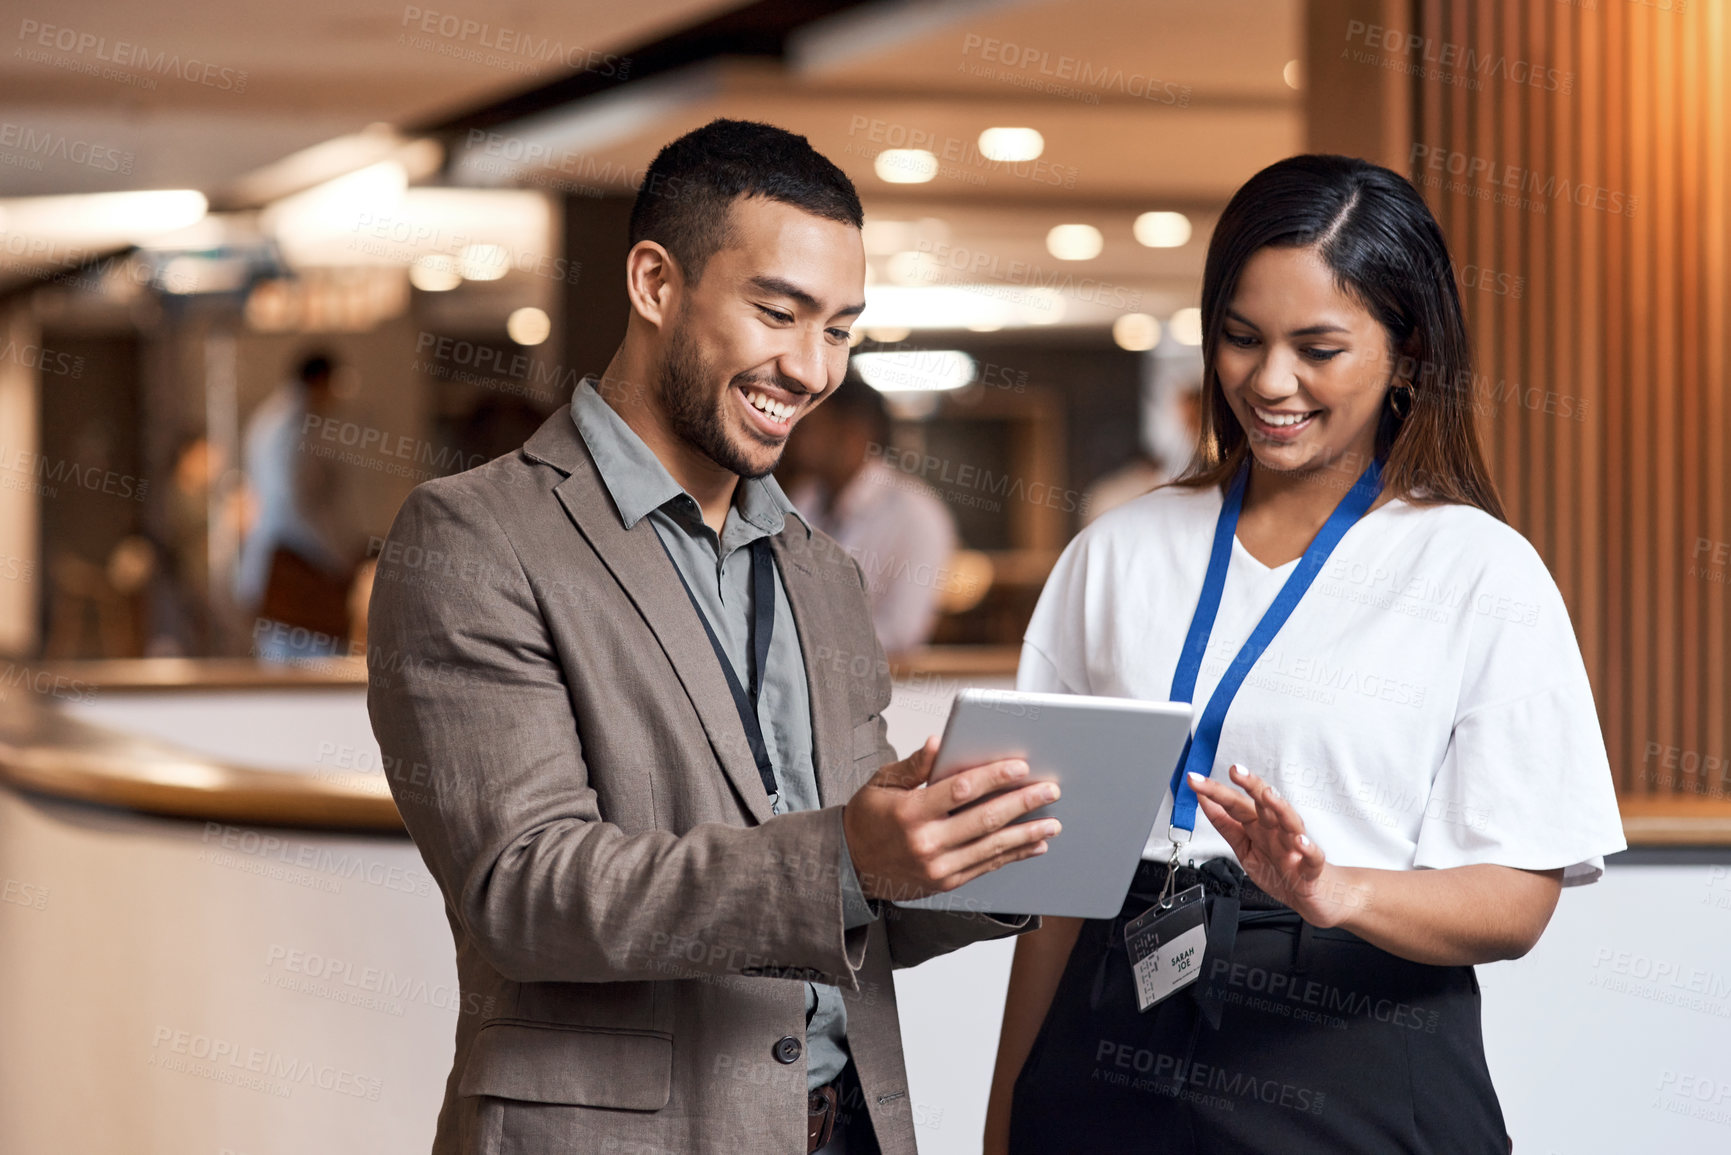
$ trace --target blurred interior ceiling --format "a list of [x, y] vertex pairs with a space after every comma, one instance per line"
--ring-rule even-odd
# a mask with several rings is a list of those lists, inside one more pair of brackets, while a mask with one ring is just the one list
[[[0, 56], [0, 154], [9, 131], [61, 137], [59, 147], [0, 156], [0, 196], [156, 188], [199, 188], [216, 202], [268, 186], [284, 158], [337, 138], [395, 146], [406, 136], [433, 136], [444, 145], [444, 163], [410, 177], [457, 186], [562, 189], [583, 196], [628, 195], [660, 144], [718, 115], [768, 120], [804, 134], [854, 178], [873, 222], [873, 280], [877, 285], [1046, 280], [1057, 271], [1091, 280], [1068, 323], [1106, 324], [1119, 310], [1166, 314], [1195, 300], [1208, 226], [1234, 187], [1262, 165], [1302, 147], [1302, 101], [1285, 68], [1301, 54], [1303, 0], [889, 0], [873, 3], [773, 0], [752, 4], [516, 0], [502, 5], [314, 0], [284, 6], [251, 0], [141, 0], [121, 10], [94, 0], [59, 0], [17, 20], [14, 52]], [[1196, 225], [1191, 241], [1173, 248], [1147, 248], [1132, 237], [1133, 220], [1147, 210], [1183, 211]], [[1037, 161], [1006, 163], [982, 155], [979, 133], [990, 127], [1035, 128], [1046, 142]], [[1105, 245], [1093, 259], [1060, 262], [1046, 248], [1049, 229], [1074, 222], [1099, 228]], [[936, 156], [936, 172], [925, 183], [898, 183], [877, 172], [880, 152], [921, 147]], [[733, 29], [729, 54], [698, 60], [692, 50], [710, 28]], [[66, 141], [105, 148], [103, 163], [76, 159]], [[362, 148], [353, 168], [377, 158]]]
[[[26, 0], [10, 8], [10, 50], [0, 55], [0, 104], [5, 122], [119, 150], [135, 159], [128, 172], [104, 171], [105, 166], [51, 161], [38, 170], [0, 163], [0, 196], [165, 187], [217, 190], [246, 172], [316, 143], [379, 123], [410, 124], [491, 102], [554, 78], [577, 52], [616, 53], [737, 6], [712, 0], [642, 0], [626, 4], [602, 0], [425, 0], [417, 5], [384, 0], [134, 0], [120, 6], [108, 0]], [[436, 31], [451, 16], [460, 21], [452, 36]], [[507, 32], [511, 51], [493, 49]], [[435, 32], [419, 31], [430, 15]]]
[[[1287, 81], [1287, 63], [1301, 56], [1303, 0], [934, 0], [917, 4], [866, 4], [807, 25], [790, 36], [784, 59], [718, 60], [498, 123], [485, 110], [444, 124], [450, 149], [448, 177], [456, 182], [623, 192], [633, 185], [662, 143], [719, 115], [764, 119], [802, 133], [856, 180], [870, 219], [925, 224], [917, 243], [927, 258], [896, 273], [889, 250], [872, 256], [877, 283], [953, 283], [959, 280], [1048, 280], [1060, 270], [1100, 282], [1100, 289], [1069, 294], [1070, 320], [1104, 324], [1125, 308], [1164, 315], [1195, 300], [1207, 230], [1232, 190], [1257, 168], [1302, 149], [1303, 117], [1301, 94]], [[992, 126], [1034, 128], [1046, 145], [1033, 164], [997, 164], [980, 153], [979, 133]], [[1189, 244], [1165, 249], [1144, 247], [1131, 236], [1135, 217], [1150, 210], [1183, 211], [1196, 226]], [[923, 184], [894, 183], [875, 172], [874, 159], [889, 148], [924, 148], [938, 157], [937, 175]], [[1075, 263], [1055, 260], [1045, 247], [1048, 230], [1064, 223], [1093, 224], [1106, 242], [1098, 258]]]

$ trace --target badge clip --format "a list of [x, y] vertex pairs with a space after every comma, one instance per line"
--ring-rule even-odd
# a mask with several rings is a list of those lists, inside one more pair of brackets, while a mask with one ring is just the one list
[[1179, 867], [1182, 846], [1191, 840], [1191, 831], [1169, 825], [1168, 836], [1171, 846], [1171, 853], [1168, 863], [1168, 874], [1156, 903], [1159, 908], [1166, 908], [1175, 892], [1176, 871]]

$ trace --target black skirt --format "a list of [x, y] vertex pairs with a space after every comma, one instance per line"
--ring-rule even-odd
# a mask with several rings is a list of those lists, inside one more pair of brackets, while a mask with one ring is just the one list
[[[1141, 1014], [1123, 939], [1123, 925], [1153, 905], [1165, 875], [1164, 864], [1143, 862], [1118, 919], [1085, 922], [1034, 1046], [1015, 1085], [1011, 1115], [1010, 1155], [1141, 1152], [1199, 1155], [1274, 1151], [1284, 1155], [1413, 1152], [1441, 1155], [1506, 1155], [1512, 1149], [1482, 1051], [1479, 988], [1472, 968], [1427, 966], [1398, 958], [1345, 931], [1308, 928], [1291, 909], [1254, 899], [1235, 863], [1217, 859], [1202, 870], [1243, 890], [1235, 940], [1225, 958], [1211, 944], [1202, 979]], [[1215, 1028], [1202, 1008], [1205, 989], [1220, 1020]], [[1195, 881], [1196, 872], [1180, 870], [1179, 886]], [[1221, 900], [1210, 882], [1210, 915]]]

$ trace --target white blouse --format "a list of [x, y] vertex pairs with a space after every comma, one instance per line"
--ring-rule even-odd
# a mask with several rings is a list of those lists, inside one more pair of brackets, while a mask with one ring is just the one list
[[[1352, 526], [1240, 689], [1227, 715], [1212, 773], [1220, 781], [1235, 762], [1266, 778], [1292, 802], [1330, 861], [1350, 866], [1409, 870], [1489, 863], [1528, 869], [1566, 868], [1565, 885], [1594, 882], [1603, 870], [1603, 856], [1626, 846], [1591, 689], [1564, 603], [1539, 555], [1519, 533], [1475, 507], [1419, 506], [1393, 498]], [[1110, 511], [1076, 537], [1055, 565], [1025, 635], [1017, 688], [1165, 701], [1203, 581], [1222, 498], [1218, 490], [1166, 488]], [[1218, 616], [1196, 685], [1197, 714], [1296, 564], [1265, 568], [1235, 539]], [[1166, 858], [1171, 766], [1149, 766], [1146, 787], [1166, 796], [1143, 857]], [[1199, 808], [1193, 840], [1185, 853], [1196, 861], [1233, 854]]]

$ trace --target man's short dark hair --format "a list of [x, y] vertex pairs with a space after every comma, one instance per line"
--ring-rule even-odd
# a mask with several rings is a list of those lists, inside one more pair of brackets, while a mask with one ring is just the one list
[[779, 201], [826, 219], [861, 227], [864, 213], [852, 182], [838, 167], [811, 147], [806, 138], [769, 124], [719, 118], [665, 145], [647, 170], [631, 211], [628, 243], [650, 240], [660, 244], [672, 255], [691, 282], [698, 280], [709, 257], [729, 243], [730, 208], [735, 200], [757, 196]]

